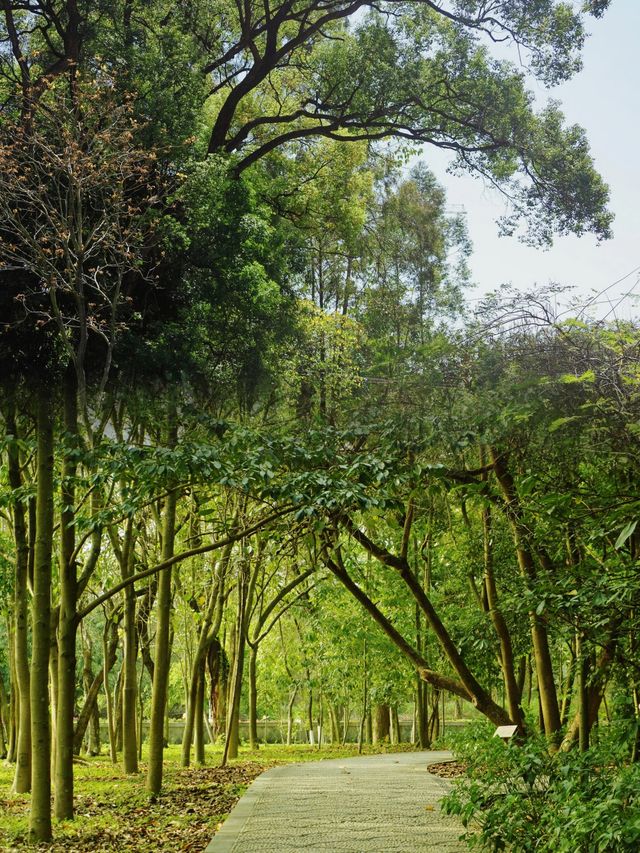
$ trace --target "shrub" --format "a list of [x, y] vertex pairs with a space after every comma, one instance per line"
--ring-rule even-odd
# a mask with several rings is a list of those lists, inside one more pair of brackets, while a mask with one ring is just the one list
[[467, 777], [457, 783], [442, 805], [446, 812], [460, 816], [467, 831], [465, 837], [471, 848], [490, 851], [511, 850], [523, 853], [546, 851], [557, 853], [620, 853], [640, 850], [640, 764], [619, 765], [619, 743], [610, 739], [585, 753], [573, 752], [550, 755], [545, 740], [532, 737], [521, 746], [512, 743], [506, 746], [499, 739], [490, 737], [490, 728], [471, 725], [454, 747], [457, 757], [468, 764]]

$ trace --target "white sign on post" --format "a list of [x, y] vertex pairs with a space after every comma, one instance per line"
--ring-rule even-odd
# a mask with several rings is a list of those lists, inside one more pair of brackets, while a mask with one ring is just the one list
[[518, 730], [518, 725], [506, 725], [504, 726], [499, 726], [494, 733], [494, 737], [499, 737], [506, 742], [510, 741], [514, 737]]

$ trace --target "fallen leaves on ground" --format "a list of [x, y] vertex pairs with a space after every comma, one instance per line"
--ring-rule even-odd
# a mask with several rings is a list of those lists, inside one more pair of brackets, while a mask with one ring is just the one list
[[[231, 810], [250, 782], [266, 769], [262, 763], [246, 762], [222, 768], [210, 767], [179, 769], [167, 774], [163, 793], [151, 803], [144, 792], [144, 776], [136, 777], [137, 784], [122, 790], [122, 780], [114, 776], [111, 787], [107, 784], [98, 795], [79, 792], [75, 799], [76, 820], [54, 825], [55, 841], [50, 845], [41, 845], [37, 848], [53, 853], [113, 853], [117, 851], [183, 851], [187, 853], [204, 850], [224, 818]], [[1, 806], [11, 810], [15, 815], [28, 810], [28, 797], [4, 799]], [[9, 846], [0, 845], [0, 850], [19, 851], [27, 848], [26, 833], [10, 840]]]
[[464, 776], [466, 770], [466, 766], [464, 763], [456, 761], [448, 761], [428, 765], [428, 771], [442, 778], [455, 779]]

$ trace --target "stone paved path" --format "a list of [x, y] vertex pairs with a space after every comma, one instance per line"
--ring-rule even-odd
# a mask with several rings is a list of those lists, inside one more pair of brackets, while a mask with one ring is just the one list
[[433, 850], [442, 853], [460, 853], [467, 848], [457, 840], [463, 829], [458, 821], [441, 813], [437, 803], [447, 789], [448, 783], [428, 772], [428, 764], [451, 758], [450, 754], [443, 752], [416, 752], [330, 760], [277, 767], [267, 771], [254, 781], [204, 853], [326, 853], [426, 853]]

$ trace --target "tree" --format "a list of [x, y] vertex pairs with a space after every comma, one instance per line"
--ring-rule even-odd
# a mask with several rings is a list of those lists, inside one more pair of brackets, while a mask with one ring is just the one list
[[[518, 4], [502, 3], [490, 10], [484, 3], [439, 5], [420, 1], [408, 8], [390, 1], [380, 12], [369, 12], [365, 1], [297, 4], [289, 1], [267, 7], [250, 4], [240, 12], [232, 9], [217, 32], [203, 8], [194, 3], [194, 26], [196, 9], [208, 28], [202, 38], [210, 57], [204, 68], [214, 79], [212, 92], [218, 105], [209, 142], [209, 151], [237, 154], [236, 171], [242, 171], [279, 147], [319, 135], [345, 141], [396, 138], [431, 144], [455, 152], [458, 167], [481, 173], [512, 198], [514, 212], [503, 224], [511, 232], [520, 218], [530, 221], [532, 240], [549, 241], [553, 231], [589, 230], [608, 236], [610, 216], [604, 212], [608, 192], [593, 169], [583, 134], [577, 127], [563, 128], [561, 113], [553, 103], [536, 117], [521, 74], [510, 64], [493, 60], [481, 40], [510, 42], [529, 57], [529, 72], [547, 84], [569, 78], [579, 67], [579, 51], [585, 37], [582, 15], [568, 12], [565, 5], [548, 1], [523, 10]], [[363, 10], [363, 18], [350, 30], [345, 22]], [[256, 116], [246, 107], [260, 103]], [[602, 4], [590, 11], [602, 14]]]

